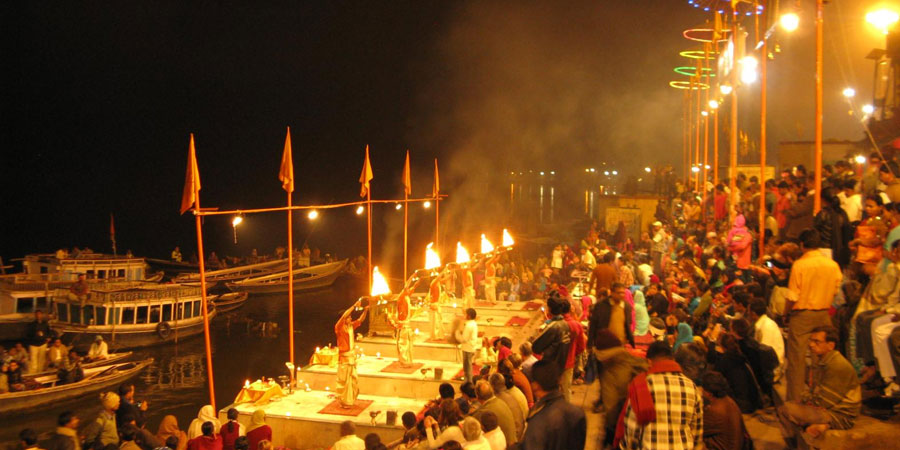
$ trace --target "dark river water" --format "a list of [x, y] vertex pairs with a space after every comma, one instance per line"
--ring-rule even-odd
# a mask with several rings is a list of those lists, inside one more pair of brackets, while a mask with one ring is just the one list
[[[284, 363], [289, 360], [288, 319], [287, 294], [279, 295], [251, 295], [241, 309], [215, 317], [211, 324], [211, 338], [217, 409], [231, 404], [246, 379], [254, 380], [263, 376], [274, 377], [288, 374]], [[134, 379], [137, 401], [149, 401], [149, 429], [155, 433], [162, 418], [169, 414], [175, 415], [184, 430], [202, 406], [209, 403], [204, 341], [201, 335], [175, 344], [137, 350], [135, 359], [153, 357], [154, 363]], [[334, 342], [333, 325], [344, 309], [365, 292], [365, 280], [346, 276], [337, 280], [331, 288], [294, 295], [295, 359], [298, 366], [304, 365], [316, 347]], [[76, 411], [84, 424], [93, 420], [101, 410], [98, 397], [93, 395], [4, 420], [0, 425], [0, 444], [14, 444], [21, 429], [30, 427], [42, 434], [55, 430], [57, 414], [67, 410]]]

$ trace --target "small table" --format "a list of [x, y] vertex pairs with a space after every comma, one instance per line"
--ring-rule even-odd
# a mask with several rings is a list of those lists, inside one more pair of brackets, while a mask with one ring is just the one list
[[321, 349], [313, 354], [312, 363], [314, 365], [326, 365], [330, 367], [336, 367], [338, 363], [338, 348], [330, 348], [326, 347]]
[[258, 381], [247, 386], [245, 385], [238, 394], [234, 402], [235, 404], [246, 403], [251, 403], [255, 405], [264, 405], [270, 402], [272, 398], [286, 396], [279, 384], [275, 383], [265, 383]]

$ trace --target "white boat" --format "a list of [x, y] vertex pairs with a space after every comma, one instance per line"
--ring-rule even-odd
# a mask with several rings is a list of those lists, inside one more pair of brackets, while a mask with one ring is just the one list
[[114, 286], [122, 283], [143, 280], [148, 277], [148, 266], [143, 258], [90, 253], [82, 253], [76, 256], [61, 253], [55, 254], [31, 254], [21, 260], [23, 269], [21, 273], [0, 276], [0, 341], [24, 339], [28, 323], [34, 320], [34, 313], [37, 309], [48, 313], [52, 308], [52, 296], [60, 288], [67, 288], [77, 280], [79, 275], [85, 274], [91, 289]]
[[[80, 351], [86, 351], [97, 334], [103, 336], [111, 350], [142, 347], [172, 342], [176, 339], [182, 339], [201, 333], [203, 329], [203, 320], [201, 308], [202, 299], [199, 287], [173, 284], [137, 284], [126, 288], [94, 289], [84, 302], [69, 298], [61, 292], [54, 302], [55, 321], [51, 322], [51, 326], [62, 335], [64, 342]], [[216, 315], [215, 305], [210, 303], [208, 309], [210, 321]]]
[[[330, 286], [343, 272], [349, 260], [343, 260], [294, 270], [293, 291], [311, 290]], [[261, 294], [268, 293], [286, 293], [288, 289], [288, 270], [280, 272], [228, 283], [227, 286], [233, 291]]]
[[215, 306], [218, 314], [221, 314], [235, 310], [242, 306], [250, 294], [246, 292], [229, 292], [223, 294], [208, 296], [208, 298]]
[[[236, 281], [252, 277], [266, 275], [276, 272], [287, 270], [287, 259], [279, 259], [275, 260], [258, 263], [205, 272], [205, 278], [208, 286], [221, 282], [227, 282]], [[190, 273], [183, 273], [177, 276], [174, 281], [180, 284], [200, 284], [200, 274], [195, 272]]]

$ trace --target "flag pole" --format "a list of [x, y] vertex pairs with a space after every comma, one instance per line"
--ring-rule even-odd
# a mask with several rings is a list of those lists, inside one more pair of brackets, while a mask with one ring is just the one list
[[407, 279], [408, 273], [408, 216], [409, 208], [408, 199], [410, 191], [410, 174], [409, 151], [407, 150], [406, 155], [404, 175], [404, 230], [403, 253], [403, 279]]
[[435, 170], [434, 187], [435, 207], [435, 248], [440, 253], [440, 245], [439, 222], [439, 212], [440, 190], [438, 170], [438, 162], [435, 158]]
[[209, 391], [210, 405], [216, 410], [213, 368], [211, 353], [211, 349], [206, 287], [204, 254], [201, 217], [198, 213], [201, 211], [199, 196], [200, 187], [199, 182], [199, 173], [196, 161], [196, 155], [193, 134], [191, 134], [188, 168], [188, 178], [187, 182], [192, 190], [193, 200], [193, 209], [196, 227], [201, 290], [201, 309], [203, 317], [203, 322]]
[[372, 214], [371, 189], [367, 189], [366, 195], [367, 201], [367, 235], [368, 247], [367, 268], [368, 282], [367, 286], [371, 289], [372, 283]]
[[[285, 154], [283, 157], [282, 165], [289, 164], [290, 182], [289, 188], [286, 188], [287, 194], [287, 231], [288, 257], [288, 311], [289, 315], [288, 319], [289, 323], [289, 360], [293, 367], [295, 354], [294, 347], [294, 301], [293, 250], [292, 227], [292, 218], [293, 210], [290, 209], [292, 205], [293, 179], [292, 157], [290, 139], [290, 130], [288, 126], [285, 148]], [[282, 167], [283, 176], [286, 168]], [[294, 374], [293, 369], [291, 375], [292, 381]], [[289, 180], [282, 180], [284, 184]]]

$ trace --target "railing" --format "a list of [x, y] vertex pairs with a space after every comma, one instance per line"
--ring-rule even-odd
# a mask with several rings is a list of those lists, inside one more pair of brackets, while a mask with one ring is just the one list
[[[126, 290], [105, 292], [103, 291], [92, 291], [88, 296], [88, 301], [92, 303], [108, 303], [129, 302], [145, 300], [161, 300], [200, 296], [200, 287], [178, 286], [164, 288], [154, 289], [137, 289], [131, 288]], [[65, 301], [68, 297], [69, 290], [57, 289], [55, 295], [56, 301]]]

